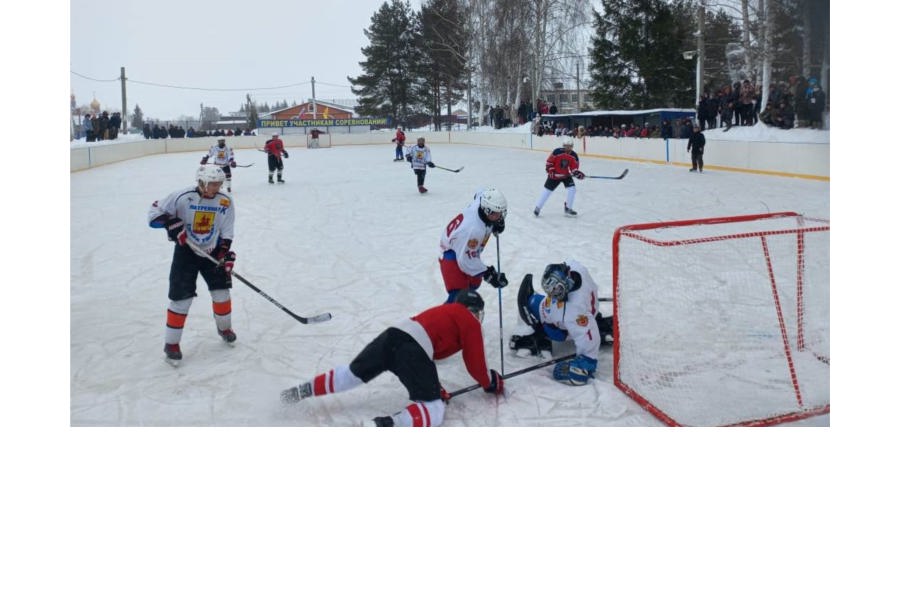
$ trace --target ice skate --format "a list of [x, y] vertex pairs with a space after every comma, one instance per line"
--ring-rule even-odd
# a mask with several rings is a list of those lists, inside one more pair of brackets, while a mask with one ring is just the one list
[[225, 342], [229, 344], [233, 344], [236, 340], [236, 335], [233, 330], [229, 328], [230, 329], [218, 330], [218, 333]]
[[286, 403], [295, 403], [304, 398], [312, 396], [312, 383], [308, 381], [302, 383], [297, 386], [283, 390], [280, 395], [282, 401]]
[[271, 173], [268, 177], [268, 183], [273, 184], [274, 184], [274, 178], [272, 174]]
[[165, 344], [164, 348], [165, 358], [166, 362], [175, 367], [177, 367], [181, 364], [182, 354], [179, 344]]
[[566, 206], [564, 210], [566, 216], [573, 217], [577, 216], [578, 213], [572, 209]]
[[540, 213], [540, 209], [536, 208], [535, 208], [533, 212], [533, 213], [535, 217], [539, 217]]
[[394, 427], [394, 419], [390, 416], [382, 416], [380, 417], [376, 417], [372, 419], [374, 426], [379, 427]]
[[428, 190], [424, 186], [420, 185], [419, 187], [418, 185], [418, 191], [423, 194], [427, 192]]

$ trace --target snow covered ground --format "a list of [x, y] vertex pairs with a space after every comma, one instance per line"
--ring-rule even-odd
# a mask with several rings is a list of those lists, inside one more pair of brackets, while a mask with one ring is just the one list
[[[293, 150], [285, 163], [286, 185], [268, 185], [263, 154], [238, 150], [238, 163], [256, 165], [234, 170], [237, 272], [294, 312], [305, 316], [329, 310], [335, 317], [326, 323], [303, 326], [237, 280], [233, 290], [233, 321], [239, 339], [234, 347], [225, 346], [215, 333], [208, 292], [200, 283], [182, 341], [184, 363], [177, 371], [163, 361], [162, 349], [171, 245], [162, 232], [145, 225], [150, 202], [191, 183], [197, 164], [197, 153], [152, 156], [71, 174], [71, 425], [290, 426], [350, 426], [405, 406], [405, 391], [390, 373], [347, 393], [281, 406], [279, 390], [350, 359], [385, 327], [446, 299], [437, 264], [439, 232], [481, 186], [496, 185], [510, 202], [507, 230], [500, 238], [500, 263], [512, 284], [501, 293], [485, 285], [480, 290], [486, 301], [485, 344], [490, 367], [510, 372], [534, 363], [505, 349], [516, 322], [515, 294], [524, 273], [540, 274], [545, 264], [573, 257], [589, 266], [603, 296], [611, 296], [611, 236], [623, 224], [788, 210], [829, 218], [829, 183], [708, 170], [699, 176], [686, 168], [584, 158], [581, 169], [589, 175], [618, 175], [626, 167], [631, 173], [622, 181], [586, 180], [577, 183], [576, 219], [563, 217], [563, 188], [553, 194], [537, 220], [531, 212], [544, 180], [544, 152], [449, 145], [432, 146], [434, 162], [449, 168], [466, 167], [459, 174], [429, 169], [426, 195], [419, 194], [407, 162], [392, 162], [393, 146]], [[659, 422], [623, 395], [611, 383], [612, 351], [602, 350], [597, 380], [578, 389], [552, 381], [550, 367], [508, 380], [506, 397], [498, 403], [479, 390], [457, 397], [446, 411], [445, 426], [660, 426]], [[439, 362], [438, 369], [446, 389], [455, 390], [472, 384], [458, 356]], [[497, 246], [492, 242], [485, 251], [485, 263], [497, 264]], [[828, 415], [798, 423], [802, 425], [828, 425]], [[756, 128], [734, 128], [724, 135], [751, 135]], [[708, 143], [707, 163], [715, 163], [715, 141]]]

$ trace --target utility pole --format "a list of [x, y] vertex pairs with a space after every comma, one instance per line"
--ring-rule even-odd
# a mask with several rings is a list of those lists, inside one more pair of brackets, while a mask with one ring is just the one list
[[121, 89], [122, 101], [122, 121], [121, 126], [123, 133], [127, 133], [127, 114], [126, 91], [126, 81], [125, 70], [124, 66], [120, 68]]
[[697, 45], [696, 87], [695, 108], [699, 105], [700, 100], [703, 90], [703, 74], [705, 58], [705, 42], [704, 44], [706, 14], [705, 13], [705, 0], [700, 0], [698, 4], [698, 11], [699, 15], [698, 22]]
[[315, 90], [315, 78], [311, 76], [312, 103], [313, 111], [313, 119], [317, 118], [317, 110]]

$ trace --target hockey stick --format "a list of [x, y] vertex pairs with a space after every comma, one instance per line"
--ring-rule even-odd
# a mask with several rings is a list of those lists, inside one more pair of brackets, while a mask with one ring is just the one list
[[[308, 317], [299, 316], [288, 309], [236, 272], [231, 270], [231, 275], [233, 276], [298, 321], [304, 324], [323, 322], [332, 319], [331, 313], [324, 313]], [[220, 262], [197, 246], [188, 237], [186, 240], [187, 245], [198, 255], [206, 258], [218, 265]]]
[[[502, 301], [502, 288], [497, 287], [498, 295], [499, 328], [500, 345], [501, 349], [500, 358], [501, 369], [500, 371], [502, 377], [505, 372], [504, 363], [503, 324]], [[495, 235], [497, 255], [497, 270], [498, 274], [502, 273], [500, 259], [500, 253], [499, 236]]]
[[459, 169], [454, 169], [446, 168], [441, 166], [435, 165], [434, 168], [442, 169], [443, 170], [452, 172], [457, 173], [463, 170], [464, 167], [460, 167]]
[[[565, 356], [559, 357], [515, 371], [503, 376], [504, 380], [520, 375], [573, 358], [577, 355], [573, 354], [570, 354]], [[449, 398], [450, 398], [463, 394], [481, 387], [480, 384], [474, 384], [464, 388], [448, 393]]]
[[587, 178], [599, 179], [603, 179], [620, 180], [624, 178], [630, 170], [626, 168], [619, 176], [594, 176], [586, 175]]
[[237, 164], [236, 167], [243, 168], [251, 167], [256, 163], [252, 163], [244, 165], [240, 164]]

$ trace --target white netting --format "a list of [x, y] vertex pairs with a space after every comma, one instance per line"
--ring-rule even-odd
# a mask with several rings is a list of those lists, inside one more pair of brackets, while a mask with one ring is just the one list
[[785, 216], [748, 221], [694, 222], [686, 225], [621, 228], [616, 242], [616, 384], [671, 423], [706, 426], [777, 420], [822, 412], [829, 407], [829, 234], [827, 221]]

